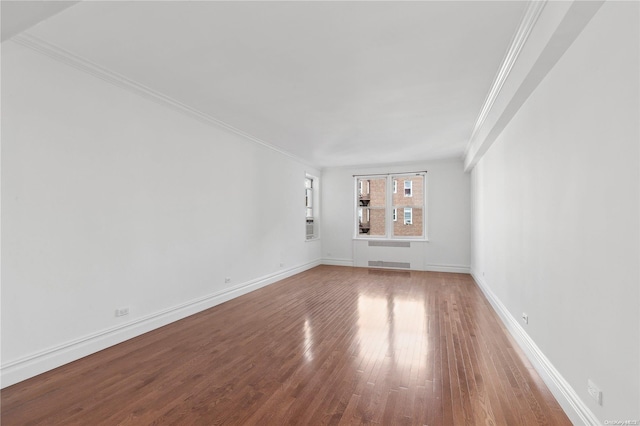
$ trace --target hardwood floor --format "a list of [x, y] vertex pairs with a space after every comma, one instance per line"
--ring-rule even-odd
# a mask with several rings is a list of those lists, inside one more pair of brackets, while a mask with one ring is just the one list
[[68, 425], [225, 424], [256, 425], [313, 424], [452, 425], [567, 425], [571, 424], [547, 388], [510, 337], [470, 276], [461, 274], [370, 270], [359, 268], [321, 266], [10, 387], [1, 391], [1, 425], [60, 424]]

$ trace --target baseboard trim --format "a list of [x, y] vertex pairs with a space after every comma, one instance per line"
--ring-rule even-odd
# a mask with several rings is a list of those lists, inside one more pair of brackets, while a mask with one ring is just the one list
[[424, 266], [424, 271], [437, 272], [457, 273], [470, 274], [470, 267], [461, 265], [444, 265], [432, 264], [428, 264]]
[[94, 353], [189, 316], [294, 275], [317, 266], [321, 264], [321, 259], [313, 261], [245, 282], [219, 292], [213, 293], [133, 320], [127, 323], [91, 334], [36, 353], [31, 354], [3, 364], [0, 368], [0, 388], [6, 387]]
[[354, 263], [352, 259], [330, 258], [323, 258], [322, 260], [322, 264], [324, 265], [339, 266], [346, 266], [353, 267]]
[[518, 344], [559, 403], [573, 424], [581, 424], [597, 426], [602, 424], [599, 420], [580, 398], [572, 387], [562, 376], [522, 327], [488, 286], [472, 269], [471, 274], [478, 286], [495, 310], [509, 332]]

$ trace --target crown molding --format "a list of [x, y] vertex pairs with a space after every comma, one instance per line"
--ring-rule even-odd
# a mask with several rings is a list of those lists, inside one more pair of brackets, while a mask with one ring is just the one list
[[322, 167], [321, 171], [336, 170], [347, 170], [374, 169], [378, 168], [393, 169], [397, 167], [401, 167], [414, 166], [423, 167], [424, 165], [446, 163], [464, 163], [464, 158], [457, 154], [446, 155], [430, 157], [427, 159], [416, 159], [407, 161], [393, 162], [365, 163], [358, 164], [358, 163]]
[[316, 169], [320, 168], [306, 160], [248, 133], [243, 131], [212, 116], [189, 106], [173, 98], [110, 70], [29, 33], [25, 32], [13, 37], [11, 41], [98, 78], [130, 92], [159, 104], [173, 109], [199, 121], [227, 131], [279, 153], [298, 162]]
[[576, 0], [565, 2], [549, 2], [545, 1], [541, 4], [535, 4], [541, 2], [530, 2], [518, 32], [493, 84], [468, 144], [465, 156], [465, 172], [473, 169], [539, 85], [577, 38], [600, 8], [605, 0], [592, 0], [588, 1]]
[[547, 0], [534, 0], [529, 2], [514, 36], [494, 79], [490, 89], [477, 118], [470, 138], [465, 151], [464, 155], [467, 156], [472, 147], [476, 143], [480, 129], [482, 128], [496, 100], [500, 94], [503, 86], [510, 74], [512, 69], [518, 58], [530, 34], [547, 2]]

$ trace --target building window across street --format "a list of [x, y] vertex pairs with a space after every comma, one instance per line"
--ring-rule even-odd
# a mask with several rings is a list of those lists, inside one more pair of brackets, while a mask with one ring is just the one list
[[407, 225], [411, 225], [413, 221], [412, 220], [413, 217], [412, 212], [412, 208], [408, 207], [410, 208], [404, 208], [404, 224]]
[[407, 197], [412, 197], [412, 181], [410, 180], [405, 180], [404, 183], [404, 196]]

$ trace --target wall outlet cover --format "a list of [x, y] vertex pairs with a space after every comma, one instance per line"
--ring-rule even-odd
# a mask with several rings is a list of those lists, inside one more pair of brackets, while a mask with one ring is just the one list
[[593, 399], [597, 401], [599, 405], [602, 405], [602, 392], [598, 386], [596, 385], [589, 379], [588, 382], [588, 389], [587, 387], [588, 392]]
[[130, 314], [129, 313], [129, 308], [127, 307], [123, 307], [125, 308], [119, 308], [115, 310], [115, 316], [118, 317], [126, 315]]

